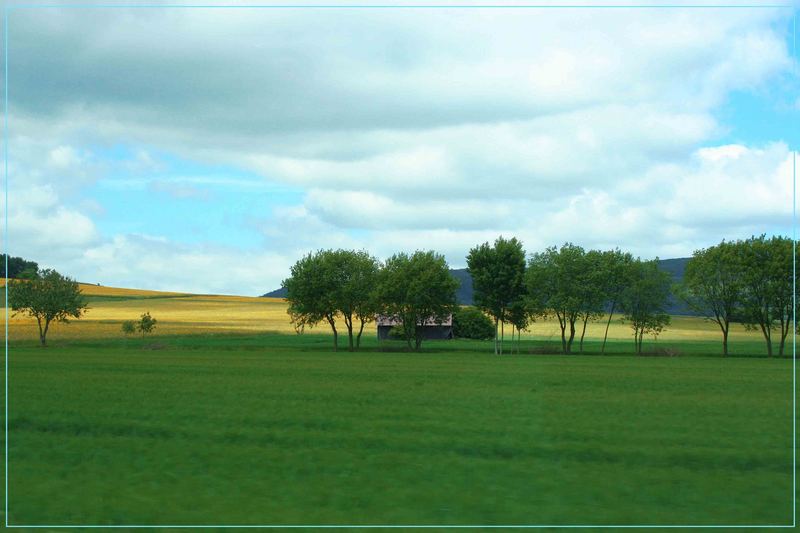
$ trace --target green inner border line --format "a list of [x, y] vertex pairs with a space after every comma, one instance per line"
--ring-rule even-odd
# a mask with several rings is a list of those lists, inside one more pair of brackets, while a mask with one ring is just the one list
[[[8, 283], [5, 284], [5, 423], [5, 504], [4, 511], [6, 528], [155, 528], [196, 529], [219, 528], [324, 528], [415, 528], [426, 529], [435, 528], [486, 529], [509, 528], [596, 528], [600, 529], [617, 528], [625, 529], [638, 528], [729, 528], [733, 529], [754, 528], [794, 528], [797, 523], [797, 476], [796, 391], [796, 339], [797, 335], [796, 302], [796, 255], [797, 251], [796, 214], [796, 166], [797, 152], [792, 150], [792, 223], [793, 267], [792, 396], [793, 468], [792, 477], [792, 523], [787, 525], [775, 524], [747, 525], [695, 525], [691, 524], [591, 525], [548, 524], [528, 525], [423, 525], [400, 524], [275, 525], [271, 524], [193, 525], [166, 524], [152, 525], [139, 524], [121, 525], [54, 524], [20, 525], [9, 523], [8, 426], [8, 377], [9, 373], [8, 336], [9, 319], [8, 296]], [[797, 27], [798, 9], [791, 3], [722, 5], [706, 4], [681, 5], [675, 4], [630, 5], [608, 4], [545, 5], [533, 4], [518, 5], [500, 4], [479, 5], [413, 4], [402, 5], [392, 4], [347, 4], [335, 5], [313, 4], [218, 5], [212, 4], [92, 4], [88, 3], [40, 4], [4, 4], [4, 119], [3, 123], [4, 189], [4, 224], [5, 272], [8, 272], [8, 173], [9, 105], [8, 46], [9, 14], [12, 10], [25, 9], [70, 8], [96, 8], [101, 9], [120, 8], [235, 9], [463, 9], [742, 9], [794, 8], [792, 26], [792, 55], [795, 59], [795, 71], [798, 61], [796, 31]]]

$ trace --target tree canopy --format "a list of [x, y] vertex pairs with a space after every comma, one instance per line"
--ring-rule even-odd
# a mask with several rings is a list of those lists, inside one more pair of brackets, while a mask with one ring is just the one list
[[[474, 291], [473, 296], [476, 305], [495, 319], [495, 353], [503, 354], [502, 336], [498, 339], [497, 325], [509, 318], [509, 310], [515, 302], [521, 303], [525, 294], [525, 277], [526, 259], [522, 243], [515, 238], [507, 239], [500, 237], [491, 245], [487, 242], [470, 250], [467, 259], [468, 271], [472, 277]], [[519, 314], [519, 304], [515, 318], [519, 321], [523, 319]]]
[[36, 318], [39, 330], [39, 336], [42, 347], [46, 345], [46, 337], [52, 322], [68, 323], [70, 318], [80, 318], [89, 307], [83, 297], [78, 283], [71, 278], [63, 276], [54, 270], [47, 269], [38, 272], [35, 278], [28, 280], [10, 280], [8, 286], [8, 295], [9, 305], [16, 313], [22, 313]]
[[432, 251], [418, 251], [411, 255], [403, 253], [396, 254], [386, 261], [380, 273], [376, 296], [381, 305], [381, 312], [399, 320], [402, 333], [409, 346], [419, 351], [424, 337], [423, 329], [426, 323], [442, 324], [456, 309], [456, 291], [459, 282], [451, 276], [445, 257]]

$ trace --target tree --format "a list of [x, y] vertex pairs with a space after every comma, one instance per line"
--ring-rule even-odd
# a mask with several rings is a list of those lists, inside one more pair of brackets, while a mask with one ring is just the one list
[[314, 253], [310, 253], [295, 263], [291, 268], [291, 277], [283, 281], [282, 285], [287, 291], [287, 298], [289, 305], [287, 311], [295, 328], [302, 329], [306, 326], [311, 327], [324, 320], [330, 325], [333, 333], [334, 351], [338, 350], [338, 333], [335, 321], [337, 311], [334, 299], [337, 288], [337, 281], [332, 271], [332, 262], [327, 259], [333, 252], [329, 250], [321, 250]]
[[533, 313], [545, 315], [552, 313], [556, 315], [561, 331], [562, 351], [566, 354], [570, 353], [576, 331], [575, 324], [584, 308], [584, 290], [580, 283], [586, 263], [584, 250], [579, 246], [567, 243], [560, 248], [551, 247], [540, 253], [534, 254], [530, 259], [526, 277], [530, 308]]
[[10, 281], [8, 285], [8, 293], [9, 305], [16, 313], [23, 313], [36, 318], [39, 330], [40, 341], [42, 346], [46, 346], [46, 338], [51, 322], [57, 322], [68, 323], [70, 318], [80, 318], [87, 310], [88, 306], [83, 297], [78, 283], [72, 279], [64, 276], [51, 269], [38, 271], [36, 279], [14, 281]]
[[151, 333], [155, 329], [157, 322], [156, 318], [152, 318], [149, 312], [145, 312], [145, 313], [141, 315], [140, 319], [137, 325], [137, 329], [141, 332], [143, 337], [147, 334]]
[[670, 323], [670, 317], [665, 311], [670, 294], [671, 282], [671, 274], [659, 269], [657, 260], [649, 261], [637, 261], [631, 264], [631, 275], [629, 279], [629, 285], [622, 291], [620, 304], [625, 314], [625, 320], [629, 321], [634, 332], [634, 342], [637, 355], [642, 353], [642, 342], [645, 334], [650, 333], [657, 335]]
[[137, 329], [135, 321], [131, 320], [127, 320], [123, 322], [121, 327], [122, 331], [126, 336], [135, 333]]
[[728, 338], [731, 322], [738, 313], [743, 290], [742, 265], [736, 244], [723, 241], [718, 245], [696, 251], [687, 263], [682, 282], [677, 289], [678, 294], [693, 310], [715, 321], [721, 330], [723, 338], [723, 356], [728, 356]]
[[431, 251], [418, 251], [411, 255], [403, 253], [397, 254], [388, 259], [380, 273], [376, 293], [376, 299], [381, 305], [381, 312], [398, 319], [401, 323], [400, 328], [409, 348], [420, 349], [423, 338], [425, 324], [442, 324], [456, 309], [456, 290], [459, 284], [451, 275], [444, 256]]
[[774, 351], [773, 346], [772, 332], [777, 329], [779, 336], [779, 355], [782, 356], [785, 348], [785, 340], [792, 323], [792, 314], [794, 310], [792, 260], [793, 247], [791, 239], [777, 236], [767, 239], [765, 235], [736, 242], [742, 267], [742, 302], [741, 317], [747, 329], [760, 329], [765, 340], [768, 356], [772, 356]]
[[[380, 265], [377, 259], [370, 255], [365, 251], [337, 250], [326, 254], [326, 260], [330, 262], [328, 270], [336, 281], [336, 288], [332, 296], [333, 304], [338, 314], [342, 316], [348, 332], [348, 346], [350, 351], [360, 347], [360, 341], [366, 323], [373, 321], [378, 309], [375, 298], [375, 288]], [[354, 343], [354, 319], [359, 321], [360, 325]]]
[[[374, 294], [380, 263], [365, 251], [340, 250], [322, 250], [308, 255], [296, 263], [291, 269], [291, 277], [282, 283], [287, 290], [287, 299], [290, 304], [288, 311], [297, 332], [303, 331], [306, 326], [312, 327], [323, 320], [328, 322], [334, 335], [334, 348], [338, 351], [338, 332], [335, 320], [340, 317], [344, 322], [348, 335], [348, 347], [350, 351], [360, 346], [360, 341], [365, 325], [374, 319], [377, 309]], [[354, 334], [355, 328], [355, 321], [359, 322], [358, 332]]]
[[467, 259], [467, 269], [472, 278], [473, 286], [473, 296], [475, 304], [495, 319], [495, 354], [503, 354], [502, 329], [499, 336], [497, 330], [498, 323], [505, 323], [512, 302], [521, 301], [525, 290], [525, 254], [521, 242], [515, 238], [507, 239], [500, 237], [491, 245], [487, 242], [470, 250]]
[[[524, 295], [519, 299], [511, 303], [507, 310], [506, 317], [507, 321], [512, 324], [512, 344], [513, 342], [514, 330], [516, 330], [517, 336], [517, 354], [520, 354], [521, 335], [521, 331], [526, 330], [535, 319], [528, 306], [527, 301], [527, 290]], [[512, 352], [513, 354], [513, 345]]]
[[588, 322], [602, 317], [604, 313], [604, 307], [606, 300], [606, 292], [603, 284], [604, 276], [605, 257], [601, 251], [591, 250], [583, 255], [582, 260], [583, 264], [576, 281], [576, 290], [579, 295], [580, 305], [579, 318], [582, 322], [582, 327], [579, 344], [579, 352], [583, 354], [583, 345]]
[[622, 292], [627, 287], [631, 273], [631, 266], [634, 262], [631, 253], [624, 253], [617, 249], [602, 252], [598, 275], [598, 283], [604, 295], [605, 305], [609, 311], [602, 345], [601, 354], [605, 351], [609, 329], [614, 313], [618, 307]]

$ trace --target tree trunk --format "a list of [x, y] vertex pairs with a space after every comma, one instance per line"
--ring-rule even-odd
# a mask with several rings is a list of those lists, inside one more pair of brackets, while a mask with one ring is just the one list
[[500, 325], [501, 329], [500, 346], [500, 354], [502, 357], [503, 353], [503, 349], [504, 333], [504, 320], [503, 320]]
[[772, 357], [773, 353], [771, 339], [771, 334], [770, 329], [766, 327], [765, 323], [761, 323], [760, 325], [767, 347], [768, 357]]
[[727, 357], [728, 355], [728, 331], [724, 329], [723, 334], [723, 357]]
[[352, 320], [352, 315], [349, 316], [345, 315], [344, 318], [348, 334], [348, 351], [353, 352], [354, 350], [354, 341]]
[[563, 318], [557, 314], [561, 331], [562, 349], [563, 353], [566, 354], [568, 353], [568, 350], [565, 331], [566, 331], [566, 314]]
[[495, 331], [494, 354], [498, 356], [498, 334], [499, 320], [496, 316], [495, 319]]
[[41, 322], [41, 318], [37, 316], [37, 321], [39, 332], [39, 336], [41, 345], [44, 346], [45, 344], [45, 338], [43, 334], [42, 324]]
[[609, 315], [606, 327], [602, 346], [601, 353], [604, 354], [608, 332], [615, 308], [616, 301], [613, 301]]
[[356, 349], [360, 349], [360, 341], [365, 325], [365, 321], [362, 319], [360, 319], [360, 326], [359, 331], [357, 335], [356, 342]]
[[787, 320], [784, 320], [782, 315], [781, 318], [780, 326], [781, 330], [781, 337], [779, 347], [779, 357], [782, 357], [784, 353], [785, 343], [786, 338], [789, 330], [789, 326], [791, 322], [787, 316]]
[[579, 346], [579, 350], [582, 355], [583, 352], [583, 346], [586, 329], [588, 321], [588, 315], [585, 316], [583, 323], [582, 334], [581, 334]]
[[569, 321], [570, 329], [570, 336], [568, 341], [567, 346], [568, 353], [571, 353], [571, 347], [573, 343], [575, 335], [575, 321], [574, 319]]
[[327, 319], [332, 329], [333, 334], [334, 338], [334, 352], [338, 351], [338, 332], [335, 326], [335, 322], [333, 318], [329, 317]]

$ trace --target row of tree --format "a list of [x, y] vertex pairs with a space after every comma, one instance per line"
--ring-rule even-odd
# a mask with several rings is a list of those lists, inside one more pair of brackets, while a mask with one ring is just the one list
[[334, 350], [339, 348], [339, 319], [343, 322], [347, 333], [349, 350], [359, 349], [362, 334], [366, 324], [374, 320], [377, 314], [395, 317], [401, 321], [402, 336], [412, 348], [419, 349], [423, 339], [423, 325], [426, 320], [442, 323], [456, 308], [456, 291], [459, 283], [450, 274], [444, 257], [431, 251], [411, 254], [398, 253], [382, 264], [375, 258], [364, 251], [342, 250], [323, 250], [306, 255], [291, 268], [291, 277], [283, 281], [289, 303], [288, 313], [298, 333], [321, 322], [328, 323], [333, 333]]
[[[623, 320], [630, 324], [637, 353], [641, 353], [645, 335], [658, 336], [671, 321], [666, 311], [671, 296], [676, 293], [698, 312], [716, 321], [723, 333], [723, 354], [728, 355], [728, 337], [731, 323], [739, 322], [749, 329], [760, 329], [766, 341], [768, 354], [773, 355], [774, 334], [778, 337], [778, 355], [783, 355], [794, 308], [793, 244], [790, 238], [761, 236], [699, 249], [688, 262], [683, 282], [675, 286], [670, 274], [658, 268], [657, 260], [644, 261], [618, 249], [605, 251], [587, 250], [570, 243], [528, 256], [519, 240], [500, 237], [493, 243], [484, 243], [469, 250], [467, 264], [473, 283], [475, 305], [494, 320], [495, 354], [503, 354], [506, 323], [511, 326], [512, 340], [539, 318], [555, 317], [560, 327], [562, 352], [573, 353], [574, 340], [578, 337], [578, 351], [582, 352], [587, 326], [591, 321], [606, 320], [601, 352], [605, 351], [609, 328], [615, 313], [623, 313]], [[425, 322], [441, 324], [456, 308], [457, 281], [451, 276], [444, 256], [430, 251], [394, 255], [383, 264], [365, 251], [323, 250], [306, 256], [292, 267], [291, 277], [284, 281], [292, 321], [298, 331], [327, 321], [334, 335], [334, 347], [338, 349], [339, 320], [344, 321], [350, 350], [358, 349], [365, 325], [381, 314], [398, 319], [401, 335], [411, 348], [420, 349]]]
[[774, 342], [778, 342], [778, 355], [784, 355], [787, 337], [792, 325], [797, 307], [794, 270], [797, 259], [797, 249], [791, 239], [778, 236], [769, 238], [762, 236], [730, 242], [724, 241], [717, 245], [697, 251], [687, 265], [683, 282], [676, 292], [694, 309], [706, 315], [718, 324], [723, 337], [723, 354], [728, 355], [728, 339], [731, 323], [740, 322], [748, 329], [760, 330], [764, 338], [769, 356], [774, 354]]
[[466, 260], [473, 282], [475, 303], [495, 320], [495, 353], [503, 354], [504, 324], [510, 323], [513, 333], [523, 331], [538, 318], [556, 317], [560, 327], [562, 352], [573, 353], [573, 343], [580, 326], [579, 349], [582, 353], [587, 323], [607, 315], [606, 328], [602, 348], [604, 352], [610, 323], [615, 312], [621, 309], [632, 326], [637, 353], [641, 353], [644, 334], [658, 335], [671, 319], [665, 311], [670, 294], [671, 276], [657, 267], [657, 261], [642, 261], [618, 250], [604, 251], [588, 250], [570, 243], [534, 254], [528, 259], [520, 241], [500, 237], [493, 244], [485, 243], [470, 250]]

